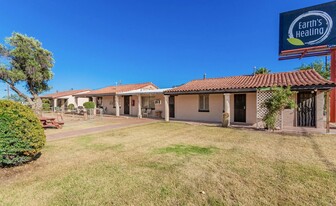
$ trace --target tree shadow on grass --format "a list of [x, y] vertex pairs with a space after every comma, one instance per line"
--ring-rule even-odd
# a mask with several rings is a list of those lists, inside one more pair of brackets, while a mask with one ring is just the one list
[[43, 152], [40, 152], [38, 153], [32, 157], [29, 158], [29, 159], [19, 162], [7, 164], [5, 163], [0, 163], [0, 168], [11, 168], [24, 165], [25, 164], [27, 164], [31, 162], [35, 161], [41, 157], [42, 153]]

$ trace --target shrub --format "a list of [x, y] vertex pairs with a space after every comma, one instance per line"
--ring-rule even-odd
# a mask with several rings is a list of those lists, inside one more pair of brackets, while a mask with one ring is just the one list
[[86, 102], [82, 105], [87, 109], [91, 109], [95, 108], [95, 103], [93, 102]]
[[295, 102], [292, 97], [293, 95], [292, 91], [291, 91], [290, 87], [285, 88], [279, 87], [272, 87], [273, 93], [271, 97], [265, 101], [264, 105], [267, 109], [267, 113], [263, 119], [265, 122], [268, 129], [274, 130], [276, 127], [276, 121], [278, 117], [278, 114], [282, 111], [287, 107], [291, 108], [295, 108], [296, 106]]
[[68, 107], [69, 110], [74, 110], [75, 107], [74, 104], [69, 104]]
[[43, 111], [50, 111], [51, 109], [51, 107], [49, 103], [43, 103], [42, 105]]
[[31, 109], [26, 106], [7, 100], [0, 100], [0, 167], [18, 165], [35, 159], [40, 156], [40, 152], [46, 141], [46, 137], [43, 129], [39, 120], [36, 116]]
[[50, 104], [51, 103], [49, 99], [42, 99], [42, 103], [46, 103]]
[[43, 111], [50, 111], [51, 110], [51, 106], [50, 101], [49, 99], [42, 99], [42, 107]]

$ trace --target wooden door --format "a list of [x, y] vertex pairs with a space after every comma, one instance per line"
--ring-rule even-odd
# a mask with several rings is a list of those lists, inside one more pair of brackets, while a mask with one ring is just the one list
[[235, 94], [234, 97], [234, 122], [246, 122], [246, 94]]
[[315, 113], [316, 112], [315, 105], [315, 93], [307, 92], [300, 92], [299, 91], [298, 96], [297, 107], [298, 105], [297, 112], [297, 125], [299, 126], [310, 127], [314, 127], [316, 126], [316, 122]]
[[170, 96], [169, 99], [169, 117], [174, 118], [175, 118], [175, 98], [174, 96]]
[[124, 114], [130, 114], [130, 96], [124, 96]]

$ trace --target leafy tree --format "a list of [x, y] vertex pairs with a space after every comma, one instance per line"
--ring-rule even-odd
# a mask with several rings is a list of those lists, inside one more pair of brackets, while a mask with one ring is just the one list
[[[53, 67], [54, 61], [52, 53], [42, 47], [42, 43], [32, 37], [31, 37], [18, 33], [13, 33], [11, 37], [6, 38], [5, 44], [0, 45], [0, 58], [6, 59], [7, 64], [0, 64], [0, 79], [9, 85], [11, 89], [24, 99], [35, 109], [42, 109], [42, 102], [39, 96], [42, 92], [49, 90], [48, 81], [52, 79], [53, 75], [51, 68]], [[32, 97], [32, 99], [22, 91], [17, 88], [18, 84], [23, 84], [28, 92]]]
[[23, 98], [17, 94], [10, 94], [9, 98], [8, 96], [4, 96], [3, 99], [8, 99], [13, 101], [22, 103], [26, 102], [26, 99]]
[[42, 99], [42, 107], [43, 111], [50, 111], [51, 109], [51, 104], [49, 99]]
[[74, 110], [75, 106], [75, 105], [71, 103], [71, 104], [68, 105], [68, 109], [70, 110]]
[[302, 70], [314, 69], [317, 72], [323, 77], [326, 79], [330, 79], [330, 66], [329, 61], [326, 65], [321, 59], [319, 60], [317, 60], [309, 64], [303, 64], [297, 69]]
[[255, 72], [255, 74], [267, 74], [271, 73], [271, 69], [270, 71], [269, 69], [265, 67], [262, 67], [258, 68]]
[[87, 102], [83, 103], [84, 108], [89, 109], [94, 109], [95, 107], [95, 103], [93, 102]]
[[273, 92], [272, 96], [264, 102], [264, 106], [266, 107], [268, 111], [264, 118], [263, 119], [265, 122], [268, 129], [274, 130], [276, 127], [276, 121], [279, 113], [285, 109], [287, 107], [292, 108], [296, 107], [296, 105], [294, 99], [292, 98], [293, 94], [290, 88], [290, 87], [285, 88], [279, 87], [274, 87], [272, 88]]

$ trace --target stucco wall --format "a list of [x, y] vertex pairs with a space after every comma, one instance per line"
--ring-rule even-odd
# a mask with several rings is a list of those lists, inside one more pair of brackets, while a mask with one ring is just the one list
[[77, 98], [77, 106], [75, 103], [75, 107], [82, 106], [83, 106], [84, 103], [89, 101], [89, 98], [85, 98], [79, 97], [81, 98]]
[[319, 128], [324, 128], [325, 126], [325, 122], [323, 113], [324, 107], [324, 92], [320, 91], [317, 91], [316, 96], [316, 127]]
[[113, 108], [114, 106], [112, 102], [112, 96], [105, 96], [103, 97], [102, 98], [102, 104], [104, 108], [105, 110], [105, 108], [107, 109], [106, 112], [108, 114], [115, 114], [115, 108]]
[[[224, 98], [224, 94], [209, 94], [209, 112], [199, 112], [199, 95], [179, 95], [175, 97], [175, 118], [182, 120], [200, 121], [209, 122], [222, 122], [222, 117], [224, 102], [223, 104]], [[256, 124], [256, 93], [246, 93], [246, 123], [251, 124]], [[230, 121], [234, 123], [234, 94], [230, 94]]]
[[[297, 125], [296, 122], [297, 121], [296, 116], [296, 108], [292, 108], [294, 109], [284, 109], [284, 111], [282, 113], [282, 126], [285, 127], [292, 127]], [[296, 92], [293, 96], [294, 101], [297, 102], [297, 94]]]
[[[77, 97], [77, 103], [76, 100], [76, 98], [72, 99], [74, 100], [70, 100], [75, 102], [75, 103], [72, 103], [76, 106], [74, 107], [83, 106], [84, 103], [89, 101], [89, 98], [87, 98], [79, 97], [78, 99]], [[84, 94], [89, 92], [91, 91], [86, 91], [78, 93], [79, 94]]]
[[185, 120], [195, 121], [216, 122], [221, 122], [222, 115], [223, 111], [223, 94], [210, 94], [209, 97], [209, 112], [199, 112], [199, 95], [181, 95], [175, 96], [175, 117], [176, 119]]
[[61, 98], [63, 99], [67, 99], [67, 105], [72, 104], [74, 104], [75, 107], [82, 106], [83, 106], [84, 103], [89, 101], [89, 98], [81, 98], [83, 97], [77, 98], [77, 103], [76, 101], [76, 97], [75, 97], [71, 95], [72, 96], [66, 96]]
[[[131, 96], [131, 103], [130, 101], [131, 107], [131, 114], [129, 115], [136, 116], [138, 115], [138, 96], [133, 96], [135, 95]], [[134, 105], [132, 107], [132, 100], [134, 101]]]

